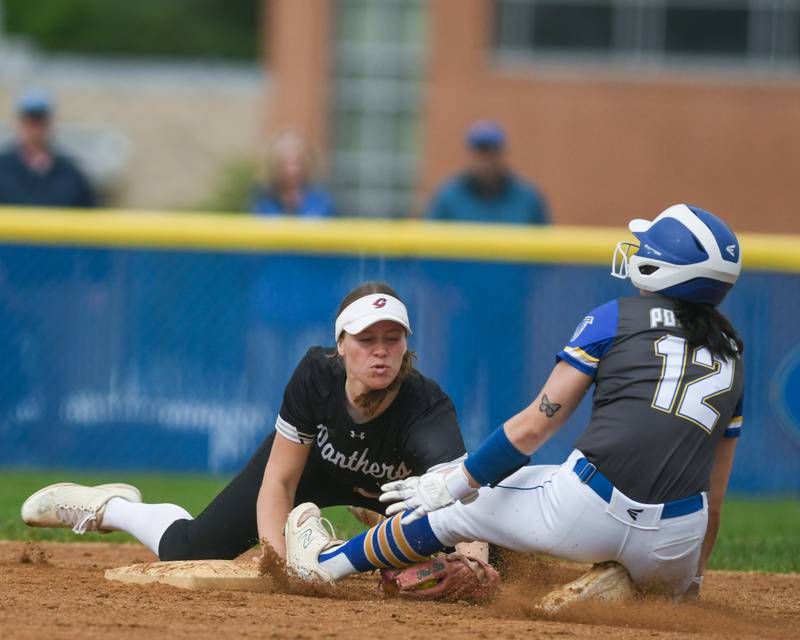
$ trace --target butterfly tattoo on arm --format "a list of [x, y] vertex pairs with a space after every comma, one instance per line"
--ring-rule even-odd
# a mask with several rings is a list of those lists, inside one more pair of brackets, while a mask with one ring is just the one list
[[543, 394], [542, 399], [539, 406], [539, 411], [545, 413], [548, 418], [552, 418], [555, 414], [563, 405], [556, 403], [551, 403], [546, 394]]

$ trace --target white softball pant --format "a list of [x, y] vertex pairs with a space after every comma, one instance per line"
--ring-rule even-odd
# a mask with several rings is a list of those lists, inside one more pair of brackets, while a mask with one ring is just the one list
[[576, 449], [562, 465], [532, 466], [522, 468], [493, 488], [481, 487], [478, 499], [468, 504], [458, 503], [430, 514], [429, 522], [438, 539], [446, 545], [475, 540], [486, 541], [511, 550], [546, 554], [574, 561], [593, 563], [615, 561], [624, 565], [636, 584], [653, 584], [677, 594], [686, 591], [696, 573], [707, 524], [707, 497], [702, 493], [702, 508], [692, 513], [670, 518], [661, 518], [663, 505], [637, 503], [615, 489], [608, 503], [581, 480], [572, 469], [583, 454]]

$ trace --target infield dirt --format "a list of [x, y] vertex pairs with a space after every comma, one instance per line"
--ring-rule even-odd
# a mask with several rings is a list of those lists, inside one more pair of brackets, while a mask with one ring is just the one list
[[362, 576], [343, 581], [336, 589], [304, 593], [291, 586], [273, 584], [274, 591], [263, 593], [188, 591], [164, 585], [124, 585], [104, 580], [103, 572], [108, 568], [156, 559], [144, 547], [132, 545], [0, 542], [0, 637], [4, 640], [42, 638], [123, 639], [188, 638], [194, 640], [228, 638], [372, 638], [413, 640], [438, 636], [450, 638], [577, 638], [639, 640], [646, 638], [800, 638], [800, 575], [709, 572], [700, 601], [677, 605], [645, 600], [623, 605], [579, 606], [549, 618], [534, 610], [536, 598], [580, 574], [585, 567], [518, 557], [511, 559], [513, 579], [507, 579], [496, 600], [479, 606], [462, 603], [414, 603], [383, 597], [377, 590], [375, 576]]

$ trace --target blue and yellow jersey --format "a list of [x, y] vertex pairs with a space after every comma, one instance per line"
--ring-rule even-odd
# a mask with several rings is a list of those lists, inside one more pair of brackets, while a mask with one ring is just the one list
[[594, 379], [595, 387], [591, 421], [576, 445], [620, 490], [633, 499], [653, 503], [679, 499], [707, 489], [716, 445], [720, 437], [739, 437], [742, 428], [743, 366], [741, 358], [719, 358], [704, 347], [689, 345], [685, 331], [677, 319], [673, 301], [659, 295], [614, 300], [594, 309], [579, 324], [570, 340], [556, 356]]

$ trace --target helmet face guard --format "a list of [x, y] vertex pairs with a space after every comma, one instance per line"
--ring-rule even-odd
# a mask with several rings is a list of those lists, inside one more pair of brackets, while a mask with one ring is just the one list
[[610, 273], [614, 277], [622, 279], [628, 279], [629, 275], [629, 264], [630, 258], [639, 250], [639, 244], [628, 242], [618, 242], [612, 258], [612, 268]]
[[737, 279], [741, 270], [741, 255], [738, 241], [732, 231], [716, 216], [699, 208], [686, 205], [675, 205], [664, 211], [652, 222], [639, 219], [630, 221], [629, 228], [640, 243], [619, 242], [612, 258], [612, 276], [625, 279], [629, 277], [634, 285], [640, 289], [696, 303], [717, 305], [722, 301]]

